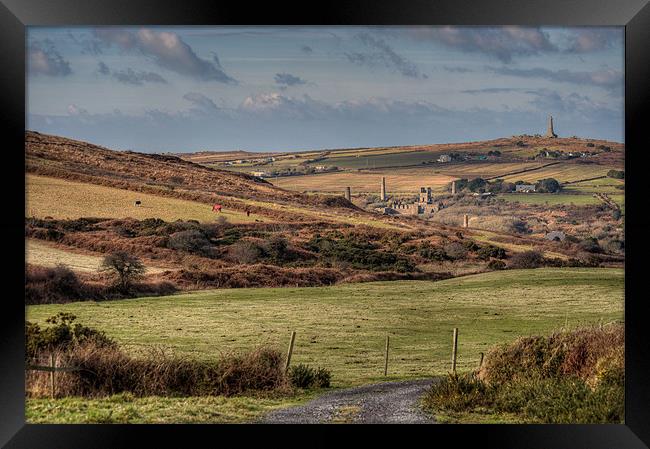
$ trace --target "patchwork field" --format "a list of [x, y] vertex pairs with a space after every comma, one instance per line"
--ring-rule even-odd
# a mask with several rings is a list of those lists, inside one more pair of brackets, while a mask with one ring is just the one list
[[612, 167], [593, 164], [562, 163], [530, 172], [531, 173], [522, 173], [503, 177], [504, 181], [515, 182], [519, 180], [533, 183], [546, 178], [553, 178], [561, 182], [570, 182], [597, 177], [601, 176], [605, 176]]
[[346, 186], [351, 187], [352, 194], [361, 193], [380, 193], [381, 177], [386, 177], [386, 182], [389, 193], [403, 193], [416, 194], [421, 186], [433, 187], [442, 190], [455, 178], [445, 175], [436, 174], [429, 168], [428, 170], [408, 171], [379, 171], [365, 172], [337, 172], [305, 176], [282, 177], [269, 179], [274, 185], [285, 189], [304, 192], [319, 192], [338, 193], [342, 194]]
[[27, 320], [43, 323], [47, 317], [63, 311], [77, 315], [79, 322], [105, 331], [132, 352], [136, 352], [152, 345], [158, 345], [195, 358], [211, 359], [225, 353], [269, 345], [285, 348], [292, 330], [298, 331], [292, 362], [323, 366], [332, 370], [334, 386], [339, 387], [383, 380], [383, 348], [386, 334], [391, 336], [390, 379], [411, 378], [445, 373], [449, 369], [450, 343], [453, 326], [459, 328], [459, 369], [466, 370], [478, 365], [479, 353], [498, 343], [511, 341], [522, 335], [546, 333], [565, 325], [575, 326], [589, 322], [623, 320], [624, 274], [623, 269], [546, 268], [533, 270], [512, 270], [468, 276], [436, 282], [420, 281], [379, 282], [310, 288], [210, 290], [164, 297], [32, 306], [27, 307]]
[[[126, 190], [29, 174], [26, 175], [26, 215], [41, 218], [48, 216], [62, 219], [84, 217], [115, 218], [125, 218], [129, 217], [138, 219], [159, 218], [168, 221], [193, 219], [206, 222], [216, 220], [217, 214], [211, 211], [210, 205], [181, 199], [163, 197]], [[245, 213], [225, 209], [221, 214], [233, 223], [240, 223], [254, 221], [254, 213], [248, 218]], [[135, 200], [141, 200], [142, 206], [134, 206]], [[270, 221], [266, 216], [264, 221]]]

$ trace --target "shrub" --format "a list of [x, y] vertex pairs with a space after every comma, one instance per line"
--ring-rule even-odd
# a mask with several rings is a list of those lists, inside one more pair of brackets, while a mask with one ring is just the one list
[[589, 237], [579, 242], [579, 246], [581, 250], [593, 253], [599, 253], [603, 251], [599, 244], [597, 239], [593, 237]]
[[595, 145], [594, 143], [590, 142], [589, 142], [585, 145], [588, 147], [594, 147]]
[[329, 388], [331, 380], [331, 372], [324, 368], [318, 367], [314, 374], [314, 386], [318, 388]]
[[555, 193], [561, 191], [561, 185], [556, 179], [552, 178], [548, 178], [540, 180], [536, 183], [536, 191], [542, 193]]
[[204, 234], [198, 230], [187, 230], [174, 233], [169, 238], [167, 242], [167, 247], [172, 249], [184, 251], [204, 256], [209, 256], [213, 253], [211, 244]]
[[289, 379], [291, 384], [295, 387], [304, 389], [313, 387], [320, 388], [327, 388], [330, 386], [331, 374], [328, 370], [320, 367], [316, 369], [304, 364], [298, 364], [289, 368]]
[[624, 330], [622, 325], [583, 328], [568, 332], [558, 332], [546, 337], [531, 337], [521, 338], [511, 344], [499, 346], [490, 351], [478, 375], [473, 374], [451, 375], [432, 386], [424, 396], [423, 403], [430, 411], [447, 410], [458, 412], [470, 412], [478, 408], [484, 411], [515, 413], [526, 422], [559, 423], [622, 423], [624, 419]]
[[444, 250], [447, 257], [453, 260], [461, 260], [466, 258], [468, 252], [464, 245], [457, 242], [452, 242], [445, 245]]
[[444, 250], [426, 243], [422, 245], [418, 248], [418, 255], [428, 260], [435, 261], [442, 261], [448, 259], [448, 257]]
[[314, 370], [310, 367], [306, 365], [302, 364], [298, 364], [291, 367], [289, 371], [289, 378], [292, 385], [298, 388], [309, 388], [313, 384], [314, 380]]
[[25, 300], [27, 304], [46, 303], [51, 303], [81, 299], [84, 295], [84, 288], [75, 273], [64, 265], [60, 264], [53, 268], [37, 267], [27, 267], [26, 272]]
[[480, 259], [487, 260], [491, 258], [502, 259], [506, 258], [506, 253], [503, 248], [492, 245], [482, 246], [478, 251], [477, 254]]
[[544, 261], [544, 259], [541, 252], [534, 250], [526, 251], [514, 254], [511, 258], [509, 264], [511, 268], [525, 269], [532, 268], [537, 268], [541, 266]]
[[506, 268], [506, 263], [500, 260], [496, 260], [492, 259], [487, 265], [488, 269], [495, 270], [502, 270]]
[[484, 191], [484, 187], [487, 185], [487, 181], [481, 178], [473, 178], [467, 185], [467, 187], [470, 191], [475, 192], [480, 192]]
[[[57, 375], [57, 393], [64, 396], [102, 397], [126, 392], [138, 396], [178, 396], [233, 395], [252, 390], [274, 390], [286, 385], [282, 354], [275, 349], [262, 348], [243, 354], [226, 355], [216, 362], [199, 361], [175, 356], [170, 356], [160, 350], [154, 349], [137, 357], [126, 354], [109, 339], [102, 340], [103, 333], [77, 325], [70, 327], [69, 320], [62, 324], [60, 317], [58, 324], [48, 329], [36, 331], [34, 325], [29, 325], [28, 335], [53, 336], [52, 340], [58, 342], [57, 349], [61, 351], [59, 359], [62, 366], [75, 366], [81, 370], [63, 373]], [[27, 391], [32, 396], [37, 396], [46, 390], [47, 374], [42, 372], [29, 372], [27, 379]], [[32, 337], [28, 348], [36, 348], [30, 355], [37, 359], [44, 354], [43, 350], [50, 351], [51, 346], [45, 346], [39, 339]], [[89, 334], [84, 338], [74, 337], [78, 334], [84, 335]], [[82, 329], [81, 334], [75, 329]]]
[[624, 171], [611, 169], [607, 172], [607, 176], [611, 178], [618, 179], [624, 179]]
[[467, 373], [463, 374], [450, 374], [436, 382], [432, 386], [426, 393], [423, 399], [424, 406], [431, 409], [436, 409], [456, 411], [462, 411], [473, 408], [490, 404], [493, 393], [492, 389], [484, 382], [476, 377], [473, 373]]
[[268, 240], [266, 247], [266, 254], [272, 261], [277, 262], [282, 262], [290, 258], [290, 254], [288, 250], [288, 243], [286, 239], [278, 235], [274, 235]]
[[26, 349], [25, 353], [27, 359], [36, 358], [41, 352], [62, 351], [67, 349], [74, 344], [80, 344], [91, 342], [99, 347], [115, 347], [116, 343], [102, 332], [82, 325], [78, 323], [73, 324], [77, 316], [69, 313], [60, 312], [45, 321], [52, 325], [42, 329], [38, 324], [27, 321], [25, 325]]
[[235, 262], [242, 264], [251, 264], [260, 260], [264, 254], [261, 248], [253, 242], [246, 240], [239, 240], [228, 248], [228, 257]]

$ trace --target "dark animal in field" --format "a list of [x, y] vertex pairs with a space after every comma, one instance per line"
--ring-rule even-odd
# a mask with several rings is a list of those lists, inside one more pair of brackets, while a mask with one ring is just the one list
[[141, 204], [142, 204], [140, 200], [136, 200], [134, 203], [134, 206], [141, 206]]

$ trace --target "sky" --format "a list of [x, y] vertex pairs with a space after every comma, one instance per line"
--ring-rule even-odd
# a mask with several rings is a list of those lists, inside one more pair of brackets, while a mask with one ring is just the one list
[[27, 35], [27, 129], [83, 140], [116, 149], [150, 152], [174, 152], [238, 150], [282, 151], [463, 142], [545, 132], [547, 116], [552, 114], [557, 135], [624, 141], [624, 29], [620, 27], [541, 28], [525, 27], [319, 27], [268, 27], [202, 26], [198, 27], [140, 27], [58, 28], [29, 27]]

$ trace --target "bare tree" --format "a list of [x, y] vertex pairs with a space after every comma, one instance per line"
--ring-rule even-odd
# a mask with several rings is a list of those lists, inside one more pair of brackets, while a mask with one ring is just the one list
[[118, 251], [105, 256], [102, 263], [102, 268], [115, 276], [117, 285], [123, 291], [127, 291], [132, 282], [142, 277], [145, 271], [145, 268], [139, 258], [122, 251]]

